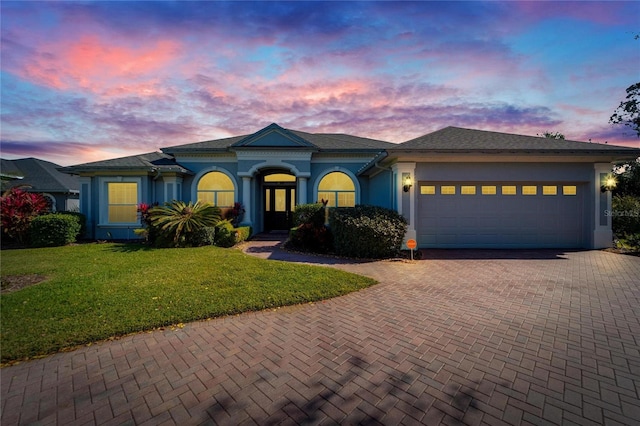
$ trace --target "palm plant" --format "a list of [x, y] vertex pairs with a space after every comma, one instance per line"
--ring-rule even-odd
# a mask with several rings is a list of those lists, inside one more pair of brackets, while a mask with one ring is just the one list
[[221, 220], [221, 212], [219, 208], [208, 203], [201, 203], [201, 201], [185, 203], [184, 201], [174, 200], [166, 203], [164, 206], [157, 206], [149, 209], [149, 224], [159, 230], [168, 240], [172, 240], [174, 245], [178, 246], [185, 241], [189, 236], [206, 227], [213, 227]]

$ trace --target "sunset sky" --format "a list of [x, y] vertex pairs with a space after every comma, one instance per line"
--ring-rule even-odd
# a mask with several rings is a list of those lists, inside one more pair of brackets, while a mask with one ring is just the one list
[[559, 131], [569, 139], [640, 147], [640, 141], [629, 127], [608, 124], [609, 117], [626, 95], [625, 88], [640, 80], [640, 41], [633, 38], [640, 33], [640, 1], [528, 2], [158, 2], [4, 2], [0, 3], [2, 23], [1, 60], [1, 153], [3, 158], [37, 157], [63, 165], [68, 165], [153, 151], [168, 146], [250, 133], [275, 122], [286, 128], [311, 132], [346, 133], [400, 143], [450, 125], [531, 135]]

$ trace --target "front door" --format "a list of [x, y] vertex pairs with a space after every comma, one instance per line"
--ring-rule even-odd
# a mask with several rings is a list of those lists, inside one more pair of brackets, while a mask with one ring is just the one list
[[295, 191], [295, 187], [289, 186], [270, 186], [264, 188], [265, 210], [265, 231], [280, 230], [290, 230], [293, 218], [292, 213], [295, 206], [295, 202], [296, 196]]

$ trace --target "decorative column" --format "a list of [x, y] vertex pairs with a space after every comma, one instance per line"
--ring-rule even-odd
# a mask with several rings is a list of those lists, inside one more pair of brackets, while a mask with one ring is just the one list
[[[415, 221], [416, 209], [416, 203], [415, 188], [417, 184], [417, 180], [415, 174], [416, 163], [397, 163], [392, 166], [392, 170], [396, 178], [394, 185], [397, 198], [397, 211], [407, 219], [408, 225], [403, 244], [403, 248], [406, 248], [406, 241], [409, 239], [416, 239], [417, 234]], [[404, 191], [404, 181], [408, 176], [412, 183], [407, 192]]]
[[601, 191], [607, 176], [611, 173], [612, 165], [609, 163], [596, 163], [594, 166], [594, 175], [593, 184], [595, 212], [594, 218], [593, 243], [592, 249], [596, 249], [610, 247], [613, 241], [612, 225], [611, 202], [612, 196], [611, 191]]
[[297, 197], [299, 206], [300, 205], [307, 204], [307, 178], [305, 177], [298, 177], [298, 195]]
[[243, 200], [242, 202], [244, 210], [245, 210], [244, 215], [242, 222], [242, 226], [252, 226], [252, 222], [251, 220], [252, 216], [251, 207], [251, 184], [252, 178], [249, 176], [242, 176], [243, 184]]

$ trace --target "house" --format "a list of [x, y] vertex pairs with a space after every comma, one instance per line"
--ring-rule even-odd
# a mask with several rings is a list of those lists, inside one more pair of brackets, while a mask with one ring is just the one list
[[24, 158], [15, 160], [0, 159], [0, 168], [2, 179], [2, 192], [17, 186], [24, 187], [25, 191], [43, 194], [49, 200], [52, 211], [79, 211], [79, 183], [77, 177], [59, 171], [60, 166], [53, 163], [35, 158]]
[[449, 127], [400, 144], [342, 134], [305, 133], [271, 124], [253, 134], [164, 148], [159, 152], [66, 167], [62, 171], [80, 176], [80, 210], [88, 217], [88, 228], [92, 238], [130, 238], [140, 225], [136, 210], [137, 203], [161, 203], [175, 199], [207, 201], [225, 209], [240, 201], [245, 210], [242, 221], [256, 233], [289, 228], [294, 206], [324, 199], [332, 206], [377, 205], [396, 210], [408, 220], [407, 239], [416, 239], [420, 248], [599, 248], [609, 246], [612, 240], [611, 219], [605, 212], [611, 207], [611, 192], [600, 190], [614, 162], [639, 157], [640, 149]]

